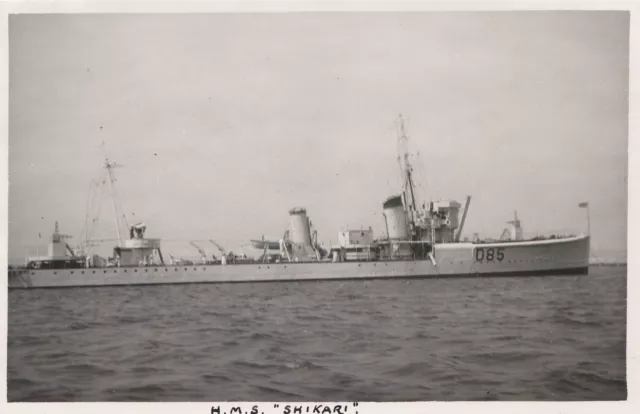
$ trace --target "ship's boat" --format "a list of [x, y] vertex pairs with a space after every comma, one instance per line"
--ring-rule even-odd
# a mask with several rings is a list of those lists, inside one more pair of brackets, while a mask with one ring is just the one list
[[251, 240], [251, 242], [254, 248], [260, 250], [265, 250], [263, 249], [272, 250], [280, 250], [280, 245], [279, 241], [272, 241], [266, 240], [262, 239], [264, 240]]

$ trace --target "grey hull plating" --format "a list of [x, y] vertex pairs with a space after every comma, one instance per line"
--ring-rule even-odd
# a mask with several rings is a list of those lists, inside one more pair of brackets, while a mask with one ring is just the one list
[[38, 288], [131, 285], [202, 283], [241, 283], [334, 280], [396, 279], [417, 278], [500, 276], [588, 274], [590, 236], [578, 236], [561, 239], [502, 243], [485, 243], [481, 244], [463, 243], [440, 244], [434, 247], [434, 260], [394, 260], [358, 262], [324, 262], [170, 266], [148, 266], [144, 267], [29, 270], [13, 271], [9, 273], [9, 288]]

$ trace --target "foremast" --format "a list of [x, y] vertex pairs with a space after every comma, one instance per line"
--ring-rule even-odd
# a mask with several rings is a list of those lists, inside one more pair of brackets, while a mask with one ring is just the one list
[[406, 122], [402, 115], [399, 115], [398, 128], [398, 160], [402, 173], [402, 197], [406, 226], [406, 239], [413, 247], [413, 253], [415, 257], [423, 256], [430, 251], [430, 247], [438, 243], [450, 243], [459, 241], [471, 197], [467, 197], [462, 222], [459, 222], [458, 215], [461, 205], [454, 200], [442, 200], [435, 202], [430, 202], [427, 208], [423, 202], [420, 207], [416, 195], [414, 172], [410, 159], [409, 140], [406, 130]]
[[114, 247], [114, 255], [113, 259], [116, 266], [140, 266], [149, 265], [157, 261], [156, 256], [161, 264], [165, 264], [160, 247], [161, 243], [160, 239], [150, 239], [145, 237], [146, 227], [145, 223], [139, 223], [129, 226], [126, 219], [126, 215], [122, 214], [125, 227], [129, 229], [129, 239], [123, 240], [121, 229], [121, 219], [119, 214], [115, 181], [114, 169], [123, 166], [110, 161], [104, 148], [104, 142], [101, 143], [104, 151], [104, 167], [107, 171], [109, 188], [112, 201], [112, 205], [118, 241], [118, 245]]
[[409, 153], [408, 136], [406, 132], [405, 118], [400, 113], [398, 122], [399, 126], [398, 131], [398, 160], [402, 173], [402, 178], [403, 182], [402, 189], [402, 196], [405, 208], [406, 219], [408, 228], [407, 230], [411, 241], [417, 241], [422, 240], [422, 233], [420, 227], [416, 226], [419, 216], [416, 199], [413, 176], [413, 167], [409, 158]]
[[405, 121], [401, 113], [399, 117], [398, 146], [398, 161], [400, 164], [403, 176], [403, 197], [410, 221], [415, 221], [416, 204], [413, 180], [412, 178], [413, 168], [409, 160], [408, 137], [406, 133]]
[[105, 159], [104, 168], [106, 169], [108, 176], [109, 188], [111, 196], [115, 223], [118, 238], [118, 242], [121, 247], [123, 243], [120, 226], [120, 221], [117, 208], [116, 197], [114, 187], [115, 178], [113, 173], [113, 169], [117, 168], [122, 166], [115, 163], [116, 162], [111, 162], [105, 154]]

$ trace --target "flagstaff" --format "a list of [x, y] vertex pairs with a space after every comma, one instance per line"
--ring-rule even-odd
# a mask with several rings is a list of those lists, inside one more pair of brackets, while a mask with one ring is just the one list
[[584, 208], [586, 209], [587, 219], [587, 235], [591, 236], [590, 235], [590, 218], [589, 203], [587, 202], [583, 202], [578, 205], [580, 208]]

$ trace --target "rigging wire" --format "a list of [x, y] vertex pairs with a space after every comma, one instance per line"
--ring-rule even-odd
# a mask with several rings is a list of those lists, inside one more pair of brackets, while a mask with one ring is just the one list
[[87, 198], [85, 222], [85, 227], [83, 232], [81, 235], [81, 244], [88, 247], [91, 243], [101, 214], [102, 204], [102, 197], [106, 181], [105, 179], [106, 172], [102, 170], [102, 173], [97, 180], [92, 180]]
[[419, 172], [419, 176], [424, 183], [424, 187], [420, 181], [419, 186], [424, 193], [424, 197], [425, 203], [430, 193], [433, 199], [433, 195], [429, 186], [428, 179], [427, 180], [428, 175], [425, 168], [422, 157], [421, 158], [418, 153], [417, 159], [417, 163]]
[[101, 177], [100, 181], [98, 183], [97, 191], [93, 199], [94, 204], [92, 205], [95, 209], [95, 203], [96, 199], [98, 200], [97, 205], [97, 211], [94, 216], [92, 223], [91, 231], [88, 238], [89, 240], [93, 238], [101, 215], [102, 207], [104, 203], [102, 200], [105, 189], [106, 180], [108, 179], [106, 176], [106, 171], [103, 171]]
[[[430, 190], [427, 179], [427, 176], [422, 157], [420, 157], [419, 151], [411, 152], [409, 151], [410, 145], [410, 138], [406, 132], [406, 128], [402, 128], [402, 117], [400, 121], [401, 128], [398, 143], [398, 159], [399, 165], [403, 179], [406, 180], [407, 169], [409, 169], [412, 174], [414, 186], [420, 191], [423, 203], [426, 203]], [[408, 126], [409, 118], [405, 120], [405, 126]], [[414, 167], [416, 164], [418, 168], [417, 171]], [[406, 185], [406, 182], [403, 183], [403, 189]], [[417, 204], [420, 204], [418, 197]], [[425, 186], [423, 186], [422, 181], [424, 181]], [[407, 158], [405, 163], [405, 157]]]
[[[108, 168], [101, 168], [98, 180], [94, 179], [90, 181], [85, 206], [85, 217], [84, 224], [80, 233], [80, 238], [77, 244], [82, 247], [88, 248], [94, 242], [93, 238], [95, 235], [101, 221], [101, 215], [106, 196], [110, 195], [113, 199], [115, 206], [115, 211], [116, 227], [121, 231], [120, 221], [120, 217], [128, 230], [129, 222], [119, 197], [118, 190], [114, 184], [117, 180], [112, 169], [110, 178]], [[107, 156], [105, 150], [105, 159], [108, 160]]]
[[92, 191], [96, 184], [95, 180], [91, 180], [89, 185], [89, 189], [87, 193], [87, 197], [85, 205], [85, 221], [82, 229], [80, 233], [80, 237], [78, 243], [78, 244], [82, 245], [82, 240], [86, 240], [88, 233], [89, 210]]
[[[115, 183], [117, 179], [114, 172], [112, 170], [112, 176], [114, 185], [111, 186], [112, 190], [112, 196], [115, 202], [116, 206], [116, 219], [117, 221], [116, 226], [120, 226], [120, 222], [119, 219], [122, 218], [125, 228], [125, 234], [129, 228], [129, 222], [126, 214]], [[119, 229], [122, 230], [122, 228]]]
[[85, 222], [82, 230], [80, 234], [80, 238], [77, 243], [81, 247], [87, 244], [91, 234], [91, 230], [93, 226], [94, 219], [92, 218], [93, 206], [95, 202], [96, 195], [99, 190], [100, 186], [100, 180], [92, 179], [89, 185], [89, 189], [87, 194], [87, 198], [85, 206]]

